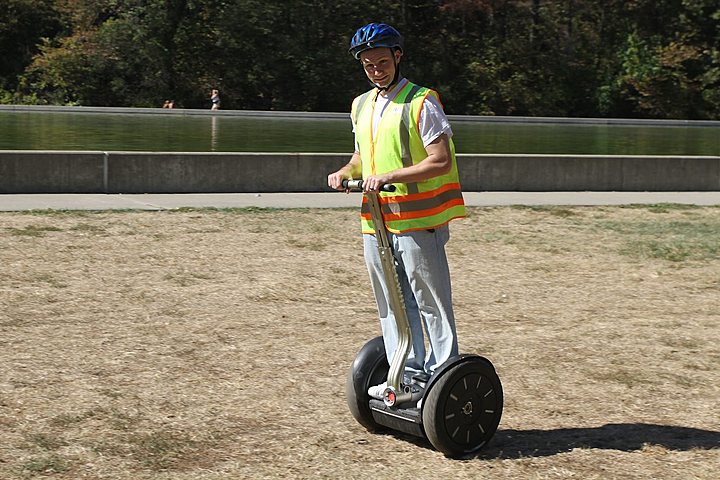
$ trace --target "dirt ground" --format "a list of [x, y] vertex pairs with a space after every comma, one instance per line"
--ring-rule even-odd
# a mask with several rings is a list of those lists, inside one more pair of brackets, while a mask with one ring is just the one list
[[0, 478], [122, 479], [367, 478], [547, 479], [717, 478], [720, 455], [720, 207], [658, 206], [642, 207], [473, 208], [468, 218], [453, 222], [448, 246], [461, 351], [483, 354], [495, 363], [505, 391], [505, 412], [495, 439], [475, 458], [460, 461], [444, 458], [424, 440], [402, 435], [368, 433], [349, 415], [344, 396], [345, 375], [359, 347], [380, 332], [364, 264], [356, 210], [189, 210], [154, 212], [48, 212], [0, 213]]

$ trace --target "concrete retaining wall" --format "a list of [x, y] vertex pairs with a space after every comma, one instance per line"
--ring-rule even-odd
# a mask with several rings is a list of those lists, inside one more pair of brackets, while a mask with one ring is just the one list
[[660, 156], [601, 156], [579, 155], [459, 155], [458, 159], [463, 189], [467, 191], [720, 191], [720, 157]]
[[[0, 151], [0, 193], [153, 193], [312, 192], [325, 191], [326, 174], [345, 165], [350, 154], [216, 153], [188, 153], [69, 151]], [[465, 191], [720, 191], [720, 157], [549, 155], [480, 155], [460, 154], [458, 158], [462, 186]]]
[[86, 193], [103, 192], [104, 158], [103, 152], [79, 151], [0, 151], [0, 193]]

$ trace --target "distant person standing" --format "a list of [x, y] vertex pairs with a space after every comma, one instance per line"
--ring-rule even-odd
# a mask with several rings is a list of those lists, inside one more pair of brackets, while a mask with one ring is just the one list
[[219, 110], [220, 108], [220, 99], [219, 92], [217, 89], [213, 89], [211, 95], [211, 99], [212, 105], [211, 110]]

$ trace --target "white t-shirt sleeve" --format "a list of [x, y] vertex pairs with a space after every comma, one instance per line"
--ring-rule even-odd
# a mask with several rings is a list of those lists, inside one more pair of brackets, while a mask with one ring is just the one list
[[450, 124], [438, 100], [432, 95], [428, 95], [425, 99], [420, 115], [419, 122], [419, 133], [425, 147], [427, 146], [444, 133], [450, 138], [453, 134]]
[[359, 146], [357, 140], [356, 126], [354, 121], [352, 117], [352, 115], [350, 115], [350, 117], [354, 139], [354, 146], [355, 152], [359, 152]]

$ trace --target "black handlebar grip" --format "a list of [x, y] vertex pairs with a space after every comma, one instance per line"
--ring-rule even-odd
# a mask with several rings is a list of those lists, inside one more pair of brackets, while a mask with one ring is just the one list
[[[357, 190], [362, 190], [363, 186], [363, 180], [348, 180], [346, 179], [342, 181], [342, 187], [346, 189]], [[380, 190], [388, 192], [394, 192], [396, 189], [395, 185], [391, 184], [383, 184]]]

